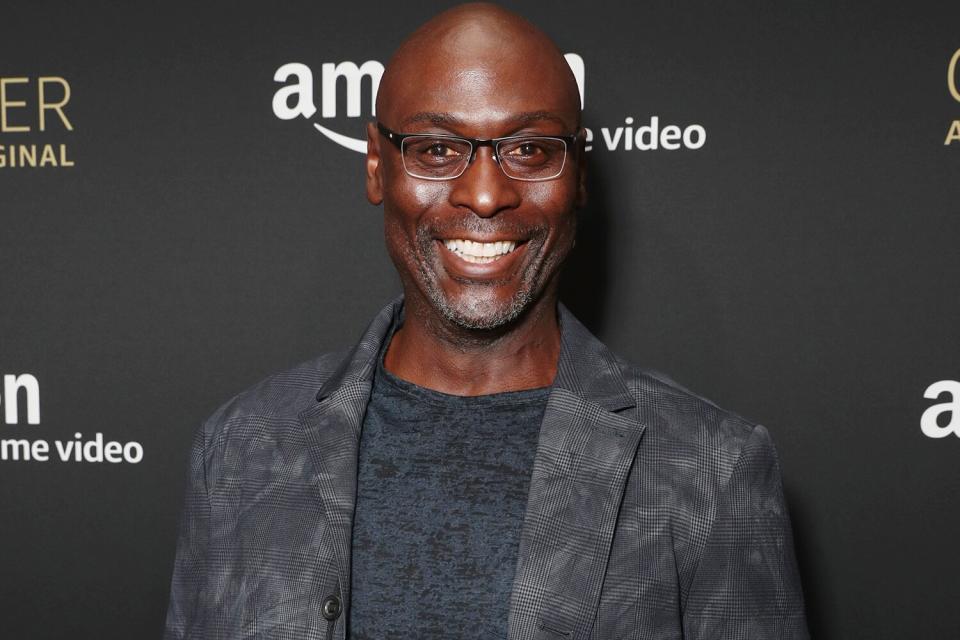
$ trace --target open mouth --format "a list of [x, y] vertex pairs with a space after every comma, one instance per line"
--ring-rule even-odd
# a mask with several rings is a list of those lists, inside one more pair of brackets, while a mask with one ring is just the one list
[[450, 251], [467, 262], [479, 264], [494, 262], [512, 253], [521, 243], [509, 240], [490, 242], [478, 242], [465, 239], [448, 239], [443, 241], [444, 246]]

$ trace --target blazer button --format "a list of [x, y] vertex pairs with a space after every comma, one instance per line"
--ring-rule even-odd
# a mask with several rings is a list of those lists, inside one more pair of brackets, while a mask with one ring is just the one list
[[326, 620], [331, 621], [337, 619], [340, 614], [342, 609], [340, 599], [335, 595], [331, 595], [325, 599], [322, 605], [321, 610], [322, 615]]

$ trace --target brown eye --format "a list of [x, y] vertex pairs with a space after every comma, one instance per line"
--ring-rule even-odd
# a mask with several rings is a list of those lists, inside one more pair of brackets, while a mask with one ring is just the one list
[[520, 140], [511, 145], [506, 145], [502, 150], [504, 154], [516, 160], [529, 160], [534, 159], [545, 152], [543, 147], [538, 140]]
[[437, 157], [441, 157], [445, 156], [452, 155], [453, 151], [446, 145], [438, 142], [428, 147], [424, 152], [428, 155]]
[[526, 156], [530, 156], [534, 155], [540, 151], [540, 150], [535, 144], [527, 142], [520, 145], [516, 150], [519, 155]]

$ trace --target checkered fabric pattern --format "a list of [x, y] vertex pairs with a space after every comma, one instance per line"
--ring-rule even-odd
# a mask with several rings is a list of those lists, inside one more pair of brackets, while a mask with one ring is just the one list
[[[615, 356], [561, 306], [562, 347], [558, 370], [540, 430], [509, 610], [509, 640], [717, 639], [807, 639], [802, 596], [776, 452], [766, 429], [725, 411], [659, 375], [636, 369]], [[401, 299], [382, 310], [350, 353], [329, 354], [261, 382], [220, 407], [195, 435], [164, 639], [242, 640], [255, 638], [345, 640], [345, 612], [350, 606], [350, 540], [356, 486], [358, 441], [379, 348]], [[341, 602], [340, 614], [330, 621], [323, 616], [323, 604], [332, 597]], [[409, 613], [432, 605], [411, 593]], [[445, 638], [471, 638], [470, 629], [450, 629]]]

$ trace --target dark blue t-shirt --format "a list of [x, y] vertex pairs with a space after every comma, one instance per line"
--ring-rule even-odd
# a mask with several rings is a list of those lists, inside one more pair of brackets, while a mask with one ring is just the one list
[[352, 545], [352, 579], [348, 637], [354, 640], [434, 638], [506, 638], [508, 606], [537, 439], [550, 388], [465, 397], [436, 392], [397, 378], [382, 368], [382, 353], [360, 439], [357, 498]]

